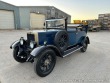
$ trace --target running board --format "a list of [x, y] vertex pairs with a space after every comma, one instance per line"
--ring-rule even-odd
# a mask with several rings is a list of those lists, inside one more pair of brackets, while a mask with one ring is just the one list
[[64, 53], [63, 57], [65, 57], [81, 49], [83, 46], [77, 46], [79, 47], [75, 47], [68, 50], [64, 51]]

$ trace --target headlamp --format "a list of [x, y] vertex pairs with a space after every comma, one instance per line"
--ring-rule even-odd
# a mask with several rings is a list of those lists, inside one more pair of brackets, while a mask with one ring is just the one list
[[47, 41], [44, 41], [44, 45], [48, 44], [47, 43]]
[[31, 41], [30, 44], [30, 48], [32, 48], [33, 49], [35, 45], [34, 42]]
[[24, 38], [22, 36], [20, 39], [20, 44], [23, 45], [24, 43]]

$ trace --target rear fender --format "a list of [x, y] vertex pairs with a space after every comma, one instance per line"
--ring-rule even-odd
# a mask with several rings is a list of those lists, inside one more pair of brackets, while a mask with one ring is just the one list
[[15, 42], [11, 44], [10, 48], [12, 49], [16, 47], [17, 46], [19, 46], [20, 42], [19, 44], [19, 40], [15, 41]]
[[36, 48], [30, 53], [32, 57], [33, 56], [35, 58], [41, 54], [41, 53], [47, 49], [52, 49], [56, 54], [58, 56], [62, 57], [62, 56], [61, 52], [57, 49], [58, 48], [52, 45], [47, 45], [49, 46], [41, 46]]
[[87, 44], [90, 44], [90, 40], [88, 36], [86, 37], [87, 41]]
[[87, 44], [90, 44], [90, 41], [88, 36], [87, 36], [83, 38], [81, 43], [83, 46], [84, 41], [87, 40]]

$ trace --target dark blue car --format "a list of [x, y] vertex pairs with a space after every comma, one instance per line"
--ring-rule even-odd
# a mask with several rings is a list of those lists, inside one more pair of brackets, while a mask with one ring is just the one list
[[12, 50], [13, 48], [13, 56], [16, 61], [21, 63], [26, 62], [32, 62], [34, 65], [34, 69], [37, 74], [42, 77], [44, 77], [48, 75], [53, 69], [55, 65], [56, 61], [56, 56], [62, 57], [62, 58], [67, 56], [78, 50], [81, 50], [81, 52], [85, 52], [87, 49], [89, 43], [90, 45], [89, 37], [87, 35], [87, 27], [83, 25], [81, 25], [67, 24], [67, 19], [65, 18], [63, 19], [54, 19], [46, 20], [45, 24], [44, 22], [45, 28], [42, 30], [35, 30], [27, 32], [27, 40], [22, 37], [18, 40], [13, 43], [10, 47]]

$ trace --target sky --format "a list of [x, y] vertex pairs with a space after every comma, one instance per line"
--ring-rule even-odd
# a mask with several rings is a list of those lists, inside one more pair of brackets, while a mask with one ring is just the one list
[[72, 18], [71, 21], [74, 20], [83, 20], [94, 19], [98, 19], [98, 14], [109, 13], [110, 13], [110, 0], [0, 0], [2, 1], [10, 3], [17, 6], [54, 6], [59, 9], [69, 14], [69, 16], [70, 14]]

